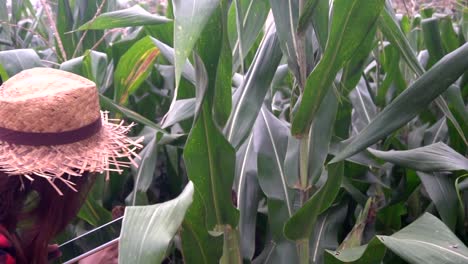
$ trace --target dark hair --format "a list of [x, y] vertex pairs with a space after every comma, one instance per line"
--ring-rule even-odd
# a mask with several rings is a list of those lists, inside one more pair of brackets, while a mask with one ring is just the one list
[[[0, 224], [7, 230], [7, 234], [5, 234], [15, 247], [17, 262], [19, 264], [47, 264], [47, 248], [50, 241], [57, 235], [66, 228], [69, 222], [74, 219], [84, 201], [86, 196], [94, 181], [95, 177], [87, 173], [79, 177], [69, 177], [74, 186], [79, 191], [76, 192], [67, 186], [61, 180], [56, 180], [54, 183], [61, 191], [64, 195], [60, 196], [50, 183], [45, 178], [37, 177], [31, 182], [23, 177], [23, 181], [19, 176], [8, 176], [4, 173], [0, 172]], [[31, 199], [30, 198], [33, 194], [38, 194]], [[24, 226], [18, 224], [24, 221]]]

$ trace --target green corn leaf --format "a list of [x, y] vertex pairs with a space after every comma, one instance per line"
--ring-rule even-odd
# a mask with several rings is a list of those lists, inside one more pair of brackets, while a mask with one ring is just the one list
[[193, 48], [205, 26], [212, 14], [219, 4], [219, 0], [173, 0], [175, 21], [174, 28], [175, 71], [175, 76], [176, 88], [179, 86], [182, 70]]
[[114, 74], [114, 84], [115, 86], [114, 99], [122, 105], [126, 105], [130, 95], [136, 92], [139, 87], [151, 72], [153, 67], [154, 62], [158, 56], [160, 52], [158, 48], [154, 44], [150, 37], [145, 37], [134, 44], [120, 59]]
[[468, 68], [468, 60], [465, 59], [468, 54], [468, 43], [453, 52], [447, 55], [425, 73], [416, 81], [378, 114], [367, 127], [359, 133], [345, 149], [336, 156], [331, 162], [336, 162], [347, 158], [363, 150], [391, 133], [412, 119], [421, 111], [426, 108], [428, 104], [438, 97], [443, 92], [465, 72]]
[[104, 13], [89, 21], [84, 24], [77, 29], [80, 30], [95, 30], [108, 29], [122, 27], [140, 26], [149, 25], [154, 25], [166, 23], [172, 20], [158, 15], [151, 14], [144, 9], [138, 5], [136, 5], [129, 8], [111, 12]]
[[308, 130], [311, 123], [315, 117], [321, 103], [339, 70], [343, 67], [344, 63], [348, 61], [367, 38], [369, 33], [373, 31], [377, 20], [384, 5], [384, 1], [380, 0], [365, 1], [359, 0], [338, 0], [334, 2], [333, 14], [331, 22], [331, 27], [326, 47], [322, 58], [307, 79], [301, 101], [298, 109], [293, 118], [291, 129], [293, 135], [298, 136], [303, 136]]
[[343, 172], [344, 166], [342, 162], [328, 166], [328, 177], [325, 183], [291, 218], [286, 224], [284, 230], [286, 237], [292, 240], [308, 239], [313, 231], [313, 228], [319, 215], [327, 209], [333, 202], [340, 188], [344, 170]]
[[161, 263], [164, 258], [167, 249], [173, 237], [176, 233], [184, 218], [186, 212], [192, 202], [194, 190], [193, 184], [189, 182], [182, 193], [176, 198], [165, 203], [147, 206], [138, 206], [126, 207], [123, 221], [120, 241], [119, 246], [119, 263], [138, 263], [142, 264]]

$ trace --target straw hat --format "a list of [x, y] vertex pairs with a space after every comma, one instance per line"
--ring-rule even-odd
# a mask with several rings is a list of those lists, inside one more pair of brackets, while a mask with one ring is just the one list
[[138, 157], [135, 150], [141, 147], [142, 138], [135, 141], [126, 136], [131, 126], [124, 126], [122, 121], [109, 119], [106, 112], [100, 111], [98, 91], [94, 82], [75, 74], [59, 70], [47, 68], [36, 68], [22, 71], [5, 82], [0, 88], [0, 170], [9, 175], [21, 175], [32, 181], [36, 177], [42, 177], [48, 180], [60, 195], [60, 190], [54, 185], [54, 181], [60, 180], [73, 189], [73, 183], [68, 180], [70, 176], [80, 176], [85, 172], [105, 172], [114, 171], [121, 172], [123, 167], [127, 167], [134, 162], [133, 158]]

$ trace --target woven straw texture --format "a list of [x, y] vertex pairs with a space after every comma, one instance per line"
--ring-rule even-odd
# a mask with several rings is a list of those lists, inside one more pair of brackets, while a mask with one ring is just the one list
[[76, 129], [89, 124], [96, 120], [100, 116], [98, 94], [95, 84], [91, 81], [75, 74], [63, 71], [47, 68], [33, 68], [35, 69], [25, 70], [14, 76], [4, 83], [0, 89], [0, 127], [26, 132], [61, 132]]
[[124, 126], [122, 121], [108, 119], [107, 113], [100, 111], [99, 106], [98, 92], [94, 83], [84, 78], [74, 74], [58, 70], [45, 68], [35, 68], [18, 73], [0, 86], [0, 127], [25, 132], [60, 132], [72, 130], [88, 125], [98, 118], [102, 119], [102, 128], [98, 133], [84, 140], [70, 144], [47, 146], [36, 146], [16, 145], [0, 141], [0, 170], [10, 175], [22, 175], [31, 181], [38, 176], [47, 179], [56, 189], [60, 193], [53, 183], [56, 179], [62, 181], [72, 188], [72, 184], [67, 177], [82, 175], [84, 171], [93, 172], [106, 172], [113, 171], [122, 172], [123, 167], [127, 167], [134, 162], [134, 158], [138, 156], [135, 151], [143, 146], [139, 144], [144, 139], [132, 140], [126, 136], [131, 126]]

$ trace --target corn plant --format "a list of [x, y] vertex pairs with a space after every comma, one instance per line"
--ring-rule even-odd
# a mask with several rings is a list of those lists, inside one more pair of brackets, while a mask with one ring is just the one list
[[6, 0], [0, 0], [0, 75], [3, 81], [25, 68], [41, 66], [54, 67], [77, 73], [94, 81], [101, 92], [101, 106], [115, 115], [137, 123], [133, 134], [146, 137], [139, 163], [121, 175], [97, 182], [76, 220], [58, 241], [63, 241], [87, 229], [101, 225], [110, 220], [110, 211], [114, 205], [126, 205], [119, 250], [121, 263], [156, 263], [164, 261], [196, 263], [468, 263], [466, 218], [467, 193], [468, 81], [468, 8], [459, 0], [455, 14], [443, 15], [432, 9], [422, 9], [414, 16], [395, 14], [390, 1], [380, 0], [174, 0], [152, 5], [119, 6], [115, 0], [44, 1], [37, 9], [28, 1], [15, 1], [7, 8]]

